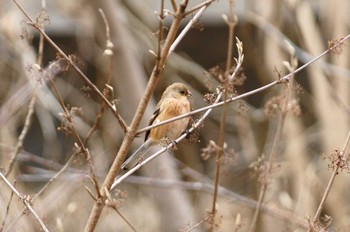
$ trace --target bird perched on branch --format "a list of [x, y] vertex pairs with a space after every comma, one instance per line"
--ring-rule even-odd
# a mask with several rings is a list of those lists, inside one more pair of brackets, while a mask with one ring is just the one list
[[[174, 83], [166, 88], [160, 100], [157, 105], [153, 115], [150, 120], [149, 126], [171, 118], [190, 112], [191, 108], [190, 98], [192, 94], [187, 87], [187, 86], [181, 83]], [[145, 136], [145, 140], [143, 144], [124, 162], [121, 168], [125, 170], [132, 168], [140, 162], [143, 156], [149, 149], [152, 146], [160, 143], [162, 139], [167, 139], [173, 141], [177, 139], [186, 129], [190, 120], [189, 116], [154, 128], [146, 132]]]

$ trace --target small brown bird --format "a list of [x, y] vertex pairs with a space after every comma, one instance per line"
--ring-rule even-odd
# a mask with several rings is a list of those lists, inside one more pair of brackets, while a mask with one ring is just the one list
[[[190, 112], [191, 108], [191, 104], [189, 99], [192, 95], [187, 86], [181, 83], [175, 83], [167, 87], [157, 105], [153, 115], [150, 120], [149, 125], [155, 124], [168, 119]], [[132, 168], [139, 163], [143, 156], [149, 149], [152, 146], [160, 143], [162, 139], [166, 138], [172, 141], [176, 140], [186, 129], [189, 123], [190, 118], [186, 117], [163, 125], [152, 129], [146, 132], [145, 137], [145, 141], [123, 164], [121, 168], [125, 170]]]

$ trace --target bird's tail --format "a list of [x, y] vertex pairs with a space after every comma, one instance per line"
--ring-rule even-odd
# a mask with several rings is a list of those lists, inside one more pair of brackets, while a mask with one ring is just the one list
[[152, 144], [151, 143], [151, 139], [147, 139], [130, 157], [122, 164], [121, 169], [126, 170], [128, 170], [132, 168], [138, 164], [141, 160], [144, 154], [148, 151]]

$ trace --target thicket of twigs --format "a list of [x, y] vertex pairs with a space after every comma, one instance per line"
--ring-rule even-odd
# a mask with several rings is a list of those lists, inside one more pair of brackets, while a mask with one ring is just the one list
[[[159, 0], [155, 10], [143, 1], [36, 1], [13, 1], [0, 2], [0, 99], [0, 231], [318, 231], [345, 231], [350, 227], [349, 172], [350, 109], [349, 82], [350, 53], [346, 42], [349, 38], [350, 2], [346, 0], [294, 1], [213, 1]], [[175, 148], [172, 142], [166, 147], [157, 147], [139, 165], [127, 172], [119, 170], [124, 159], [142, 143], [148, 120], [162, 91], [172, 82], [182, 82], [188, 85], [193, 94], [193, 110], [189, 136], [181, 135]]]

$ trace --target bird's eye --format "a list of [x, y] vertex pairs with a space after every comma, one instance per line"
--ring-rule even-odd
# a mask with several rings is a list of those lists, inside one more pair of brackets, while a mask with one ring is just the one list
[[185, 90], [179, 90], [180, 94], [185, 94]]

